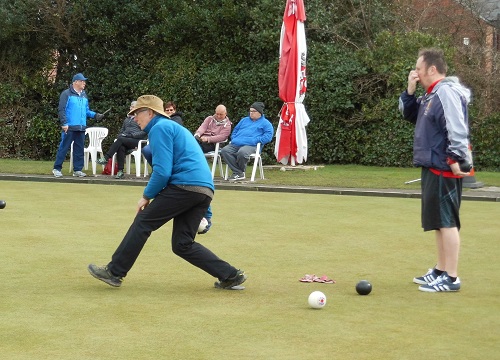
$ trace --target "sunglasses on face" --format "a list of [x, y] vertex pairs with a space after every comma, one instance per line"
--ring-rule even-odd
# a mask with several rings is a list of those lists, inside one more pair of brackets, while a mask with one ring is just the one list
[[133, 114], [135, 117], [140, 113], [147, 111], [149, 110], [146, 108], [142, 109], [141, 109], [134, 112]]

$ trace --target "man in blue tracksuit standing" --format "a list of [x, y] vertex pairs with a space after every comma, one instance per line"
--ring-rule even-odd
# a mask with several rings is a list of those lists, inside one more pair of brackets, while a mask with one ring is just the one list
[[249, 115], [240, 120], [234, 129], [231, 135], [231, 142], [222, 148], [221, 155], [224, 160], [232, 171], [232, 175], [228, 180], [232, 182], [244, 180], [246, 167], [251, 154], [255, 153], [257, 145], [260, 142], [262, 147], [271, 141], [274, 133], [273, 127], [270, 121], [264, 116], [264, 111], [265, 105], [261, 102], [255, 102], [250, 106]]
[[85, 89], [87, 79], [81, 72], [73, 76], [72, 83], [69, 88], [63, 91], [60, 96], [58, 111], [59, 119], [62, 130], [60, 142], [52, 172], [55, 177], [62, 177], [62, 165], [68, 152], [73, 142], [74, 167], [73, 176], [80, 177], [85, 177], [86, 175], [82, 170], [84, 163], [84, 148], [85, 134], [87, 117], [100, 121], [104, 115], [90, 110], [89, 103]]
[[[412, 280], [420, 285], [419, 290], [427, 292], [450, 292], [459, 291], [461, 284], [458, 275], [458, 262], [460, 246], [460, 219], [459, 214], [462, 191], [462, 177], [470, 175], [472, 160], [470, 156], [468, 117], [468, 106], [471, 95], [470, 90], [461, 85], [456, 77], [446, 77], [447, 66], [442, 49], [424, 49], [419, 52], [415, 68], [409, 72], [407, 90], [402, 93], [399, 100], [399, 107], [405, 119], [415, 124], [413, 155], [413, 163], [421, 168], [422, 208], [421, 215], [423, 231], [435, 231], [437, 250], [436, 266], [423, 275]], [[425, 94], [417, 99], [415, 95], [417, 82], [423, 87]]]
[[137, 123], [148, 135], [152, 158], [153, 173], [137, 205], [137, 214], [127, 233], [113, 255], [111, 261], [105, 266], [88, 265], [88, 270], [92, 276], [114, 287], [119, 287], [127, 274], [135, 262], [151, 233], [173, 219], [171, 246], [174, 253], [198, 268], [217, 278], [216, 287], [230, 289], [243, 283], [246, 279], [245, 273], [219, 258], [207, 248], [194, 241], [199, 225], [209, 206], [214, 194], [214, 186], [210, 170], [207, 166], [204, 154], [191, 133], [184, 127], [169, 119], [164, 112], [163, 101], [154, 95], [144, 95], [138, 98], [136, 106], [129, 113]]

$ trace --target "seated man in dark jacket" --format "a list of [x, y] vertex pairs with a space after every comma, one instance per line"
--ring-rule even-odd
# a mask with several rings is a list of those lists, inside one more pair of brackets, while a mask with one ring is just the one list
[[[147, 138], [147, 133], [140, 129], [140, 128], [134, 120], [134, 116], [127, 116], [124, 121], [116, 140], [111, 146], [103, 158], [101, 158], [96, 161], [98, 164], [105, 165], [108, 161], [115, 153], [117, 154], [118, 172], [115, 177], [116, 179], [120, 179], [124, 178], [124, 172], [123, 172], [126, 154], [133, 149], [137, 148], [139, 141]], [[130, 110], [134, 108], [136, 101], [133, 101], [130, 106]]]

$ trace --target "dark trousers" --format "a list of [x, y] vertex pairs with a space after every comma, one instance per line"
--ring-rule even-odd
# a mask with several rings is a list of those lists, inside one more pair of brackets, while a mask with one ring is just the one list
[[55, 162], [53, 168], [57, 170], [61, 171], [63, 163], [70, 148], [73, 142], [73, 167], [74, 171], [82, 171], [84, 164], [84, 153], [85, 131], [74, 131], [68, 130], [67, 133], [61, 132], [61, 141], [57, 153]]
[[215, 151], [215, 148], [216, 144], [214, 143], [199, 142], [200, 146], [202, 149], [203, 153], [207, 153], [210, 152]]
[[119, 137], [115, 140], [105, 155], [107, 159], [112, 158], [115, 153], [117, 154], [118, 169], [123, 171], [124, 167], [126, 153], [128, 149], [129, 150], [137, 148], [140, 139], [131, 138], [123, 137]]
[[177, 255], [197, 267], [220, 280], [225, 280], [234, 275], [237, 269], [219, 258], [212, 252], [202, 245], [194, 241], [199, 224], [211, 202], [211, 198], [203, 194], [187, 191], [175, 186], [170, 185], [159, 193], [153, 201], [143, 210], [138, 213], [124, 238], [113, 255], [108, 267], [113, 275], [124, 277], [132, 267], [152, 232], [156, 230], [173, 218], [173, 226], [171, 242], [172, 251]]

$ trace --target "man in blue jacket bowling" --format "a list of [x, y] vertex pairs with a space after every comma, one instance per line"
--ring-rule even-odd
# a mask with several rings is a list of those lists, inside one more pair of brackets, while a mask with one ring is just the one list
[[194, 240], [201, 220], [205, 214], [214, 195], [214, 187], [210, 170], [207, 166], [204, 154], [191, 133], [184, 127], [169, 119], [164, 112], [163, 101], [154, 95], [144, 95], [138, 98], [136, 106], [128, 113], [135, 116], [136, 123], [148, 134], [154, 171], [137, 205], [137, 215], [125, 236], [113, 255], [111, 261], [105, 266], [88, 265], [88, 270], [92, 276], [114, 287], [119, 287], [135, 262], [151, 233], [173, 219], [171, 245], [174, 253], [190, 263], [218, 279], [215, 284], [216, 287], [226, 289], [237, 289], [247, 278], [242, 270], [237, 269], [219, 258], [211, 251]]

